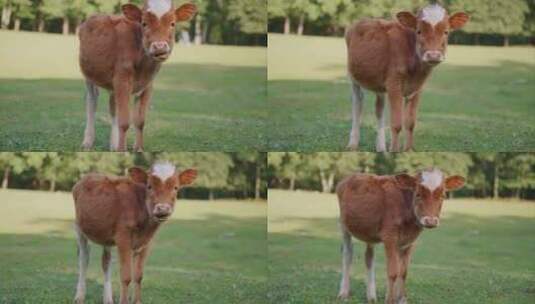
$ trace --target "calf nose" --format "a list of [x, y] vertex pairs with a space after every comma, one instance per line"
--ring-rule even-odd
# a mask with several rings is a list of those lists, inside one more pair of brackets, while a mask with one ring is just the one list
[[169, 46], [167, 42], [163, 41], [155, 41], [157, 42], [152, 42], [151, 47], [152, 51], [155, 53], [159, 53], [168, 52], [169, 48]]
[[434, 228], [438, 226], [439, 224], [439, 218], [437, 217], [426, 216], [422, 218], [422, 223], [425, 227], [430, 228]]
[[438, 63], [444, 60], [444, 55], [439, 51], [427, 51], [424, 53], [423, 60], [427, 62]]
[[156, 205], [154, 209], [154, 214], [158, 216], [163, 216], [168, 215], [172, 212], [171, 207], [169, 204], [166, 204], [160, 203]]

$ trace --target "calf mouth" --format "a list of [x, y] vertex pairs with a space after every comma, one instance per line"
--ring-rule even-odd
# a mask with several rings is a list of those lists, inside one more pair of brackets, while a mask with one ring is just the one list
[[168, 220], [170, 216], [170, 214], [156, 214], [155, 213], [154, 218], [156, 222], [160, 222], [160, 223], [164, 222]]
[[169, 57], [169, 53], [165, 52], [160, 52], [162, 53], [154, 53], [152, 56], [154, 60], [161, 62], [165, 61]]

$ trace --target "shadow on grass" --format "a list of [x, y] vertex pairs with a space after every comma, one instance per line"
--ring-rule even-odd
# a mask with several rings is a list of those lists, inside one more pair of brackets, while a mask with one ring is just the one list
[[[244, 67], [213, 65], [179, 64], [167, 64], [156, 78], [153, 102], [147, 118], [146, 131], [146, 149], [151, 150], [186, 150], [205, 151], [223, 148], [230, 151], [245, 149], [260, 149], [264, 143], [261, 135], [265, 125], [266, 111], [265, 92], [266, 67]], [[83, 100], [85, 89], [84, 82], [80, 79], [0, 79], [0, 105], [4, 109], [0, 114], [0, 122], [3, 127], [0, 131], [0, 150], [8, 151], [31, 150], [79, 150], [85, 124], [85, 106]], [[109, 138], [108, 94], [101, 92], [97, 117], [96, 150], [107, 150]], [[134, 135], [130, 134], [130, 144]]]
[[[416, 131], [416, 151], [525, 151], [535, 149], [535, 140], [531, 135], [535, 129], [529, 122], [535, 113], [532, 102], [535, 91], [535, 77], [532, 72], [535, 66], [509, 61], [501, 61], [497, 67], [479, 66], [473, 67], [446, 65], [438, 67], [424, 91]], [[344, 150], [349, 138], [349, 132], [351, 125], [351, 108], [349, 84], [345, 76], [332, 81], [314, 80], [273, 80], [268, 83], [268, 97], [270, 125], [267, 136], [269, 150], [280, 151], [298, 150], [303, 151], [337, 151]], [[361, 151], [374, 151], [376, 131], [375, 106], [375, 96], [367, 91], [361, 133]]]
[[[155, 239], [145, 270], [143, 295], [144, 303], [265, 303], [266, 287], [266, 243], [265, 218], [238, 218], [214, 215], [202, 220], [172, 220], [162, 226]], [[76, 248], [74, 237], [58, 237], [72, 231], [72, 220], [38, 219], [35, 224], [44, 223], [59, 227], [39, 234], [24, 235], [12, 234], [0, 234], [0, 276], [2, 280], [0, 287], [0, 302], [5, 303], [70, 303], [74, 294], [77, 277], [77, 267]], [[100, 303], [102, 294], [102, 273], [100, 269], [100, 246], [91, 243], [91, 254], [87, 298], [89, 303]], [[112, 257], [114, 296], [118, 296], [119, 282], [117, 254], [114, 248]]]
[[[409, 270], [408, 285], [409, 301], [415, 303], [529, 303], [535, 295], [535, 291], [532, 287], [535, 283], [535, 261], [530, 257], [535, 248], [535, 220], [510, 216], [481, 218], [462, 214], [450, 213], [448, 217], [443, 219], [441, 225], [438, 229], [423, 232], [418, 241]], [[287, 222], [298, 221], [307, 224], [300, 230], [284, 233], [269, 233], [269, 273], [270, 303], [328, 303], [335, 302], [340, 278], [341, 256], [337, 219], [316, 219], [288, 218]], [[353, 292], [352, 299], [362, 303], [366, 303], [365, 270], [363, 263], [364, 243], [355, 241], [356, 260], [353, 265], [351, 286]], [[384, 301], [386, 274], [383, 246], [379, 244], [376, 251], [377, 280], [379, 303]]]

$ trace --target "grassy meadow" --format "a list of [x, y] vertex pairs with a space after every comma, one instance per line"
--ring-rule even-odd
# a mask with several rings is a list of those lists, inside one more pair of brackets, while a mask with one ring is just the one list
[[[535, 203], [508, 201], [485, 201], [457, 199], [445, 202], [440, 227], [430, 231], [424, 231], [418, 240], [407, 279], [408, 299], [410, 303], [472, 304], [487, 303], [514, 304], [532, 303], [535, 296], [535, 261], [532, 256], [535, 251]], [[341, 243], [338, 225], [338, 207], [335, 195], [310, 192], [292, 192], [270, 189], [268, 213], [268, 251], [269, 287], [268, 302], [273, 303], [344, 303], [336, 300], [341, 274]], [[351, 278], [352, 295], [349, 303], [366, 303], [364, 244], [355, 240], [355, 256]], [[376, 267], [378, 303], [384, 303], [386, 276], [383, 246], [376, 246]]]
[[[145, 131], [145, 150], [150, 151], [212, 151], [262, 150], [265, 141], [262, 134], [265, 129], [266, 107], [266, 49], [256, 47], [208, 46], [181, 47], [177, 45], [155, 80], [153, 101], [147, 116]], [[32, 150], [55, 151], [78, 151], [82, 141], [85, 122], [85, 103], [84, 98], [85, 86], [78, 64], [78, 39], [73, 35], [68, 36], [23, 32], [0, 31], [0, 108], [0, 151]], [[95, 150], [109, 150], [110, 119], [108, 112], [108, 93], [101, 90], [97, 115]], [[129, 146], [133, 145], [134, 133], [132, 127], [129, 131]]]
[[[213, 202], [178, 200], [175, 212], [169, 222], [165, 223], [157, 234], [146, 264], [143, 282], [143, 303], [264, 303], [266, 292], [266, 204], [259, 202], [231, 201], [217, 201]], [[75, 237], [72, 227], [74, 210], [71, 195], [67, 193], [50, 193], [35, 191], [8, 190], [0, 192], [0, 213], [4, 217], [0, 224], [0, 303], [10, 304], [31, 303], [72, 303], [77, 279], [77, 258]], [[101, 247], [92, 243], [89, 271], [86, 303], [101, 303], [103, 276], [100, 265]], [[115, 248], [112, 253], [113, 285], [114, 299], [118, 302], [119, 290], [119, 279], [118, 260]]]
[[[415, 136], [415, 151], [523, 151], [535, 149], [535, 126], [532, 121], [535, 114], [535, 47], [497, 47], [455, 46], [448, 47], [446, 62], [436, 68], [424, 91], [420, 107]], [[347, 80], [345, 43], [342, 38], [285, 36], [278, 34], [269, 34], [268, 63], [268, 98], [270, 125], [267, 135], [269, 151], [335, 151], [344, 150], [349, 138], [351, 115], [350, 87]], [[361, 138], [361, 151], [371, 151], [375, 150], [375, 96], [366, 91]]]

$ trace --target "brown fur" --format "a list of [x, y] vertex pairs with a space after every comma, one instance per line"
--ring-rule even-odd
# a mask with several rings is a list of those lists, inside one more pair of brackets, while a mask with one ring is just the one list
[[[110, 176], [101, 174], [89, 174], [83, 177], [73, 188], [73, 194], [76, 214], [75, 223], [83, 236], [100, 245], [106, 246], [117, 246], [121, 267], [121, 303], [127, 303], [128, 286], [132, 277], [132, 260], [134, 264], [134, 279], [136, 283], [136, 301], [140, 301], [141, 295], [141, 281], [143, 273], [143, 266], [152, 238], [160, 226], [161, 220], [157, 216], [156, 205], [163, 202], [174, 206], [179, 188], [190, 184], [196, 179], [196, 170], [190, 169], [174, 175], [163, 182], [159, 178], [152, 175], [139, 168], [135, 167], [129, 170], [129, 177]], [[109, 262], [109, 257], [103, 256], [103, 261]], [[169, 217], [170, 213], [165, 215], [165, 220]]]
[[[192, 4], [186, 4], [175, 10], [173, 8], [159, 19], [145, 8], [141, 10], [132, 4], [126, 4], [122, 6], [124, 16], [117, 16], [99, 15], [91, 17], [81, 25], [79, 33], [80, 45], [80, 52], [79, 61], [81, 70], [89, 85], [95, 85], [110, 91], [110, 113], [113, 120], [117, 114], [118, 134], [118, 142], [111, 145], [111, 150], [126, 151], [126, 132], [129, 127], [129, 101], [132, 94], [137, 95], [140, 100], [137, 104], [134, 113], [134, 121], [136, 129], [136, 142], [133, 150], [139, 151], [143, 150], [143, 132], [146, 109], [151, 98], [152, 90], [152, 82], [159, 70], [163, 61], [170, 55], [174, 42], [175, 22], [189, 20], [195, 15], [196, 7]], [[159, 51], [149, 52], [151, 44], [164, 41], [169, 47], [168, 52]], [[84, 139], [84, 148], [91, 148], [94, 140], [94, 130], [92, 138]]]
[[[373, 244], [384, 243], [387, 261], [388, 287], [387, 304], [394, 303], [406, 297], [405, 290], [405, 281], [412, 250], [416, 240], [424, 228], [420, 220], [425, 216], [432, 216], [439, 217], [445, 192], [462, 187], [464, 183], [464, 178], [457, 176], [445, 178], [442, 184], [432, 192], [420, 184], [421, 175], [420, 173], [413, 177], [405, 174], [394, 176], [380, 176], [364, 174], [357, 174], [347, 177], [338, 184], [336, 190], [339, 202], [342, 230], [347, 232], [354, 237], [368, 244], [367, 255], [373, 254]], [[399, 292], [394, 291], [394, 284], [399, 278], [401, 283]], [[366, 257], [368, 264], [371, 257]], [[344, 292], [342, 296], [348, 296]]]
[[[399, 134], [404, 123], [407, 134], [405, 145], [405, 150], [411, 150], [413, 146], [413, 131], [415, 126], [417, 109], [421, 92], [426, 81], [430, 75], [434, 65], [422, 60], [422, 55], [426, 50], [439, 51], [445, 55], [447, 44], [447, 34], [450, 29], [459, 29], [469, 19], [465, 13], [458, 13], [449, 18], [447, 16], [433, 28], [429, 23], [425, 22], [408, 12], [402, 12], [397, 15], [398, 21], [374, 20], [362, 20], [349, 27], [345, 35], [348, 55], [348, 71], [351, 79], [361, 86], [378, 94], [386, 93], [390, 104], [392, 140], [390, 150], [399, 151]], [[406, 97], [407, 99], [405, 123], [403, 120], [403, 101]]]

